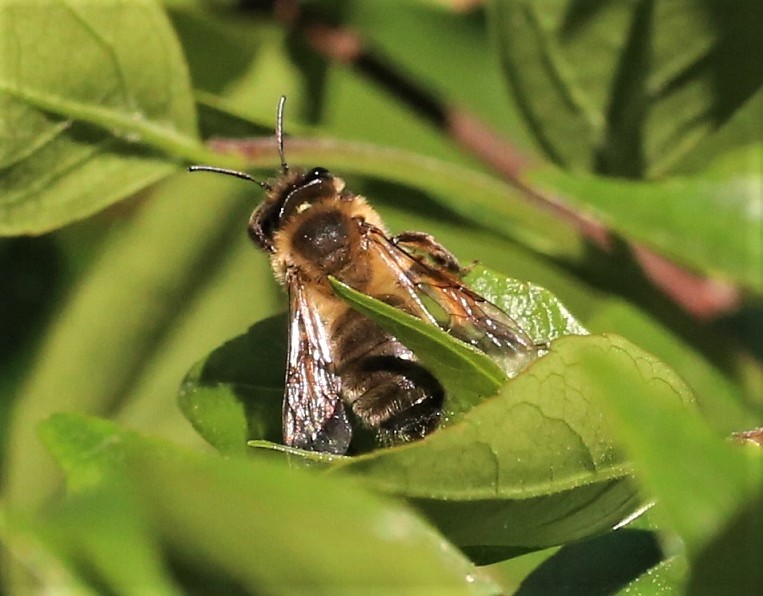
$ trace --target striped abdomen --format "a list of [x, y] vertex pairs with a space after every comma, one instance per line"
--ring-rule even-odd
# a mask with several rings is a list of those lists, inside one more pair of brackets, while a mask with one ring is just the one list
[[368, 318], [353, 310], [348, 310], [334, 322], [332, 333], [332, 349], [338, 374], [341, 378], [342, 398], [365, 424], [377, 430], [380, 443], [387, 445], [421, 438], [434, 429], [440, 417], [444, 391], [434, 376], [419, 363], [411, 351]]

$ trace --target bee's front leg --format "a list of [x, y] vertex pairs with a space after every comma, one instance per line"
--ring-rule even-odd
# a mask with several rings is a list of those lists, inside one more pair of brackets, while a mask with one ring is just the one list
[[433, 236], [427, 233], [414, 231], [405, 231], [391, 238], [392, 243], [399, 246], [423, 253], [430, 258], [437, 264], [455, 274], [461, 274], [463, 270], [456, 257], [447, 249], [435, 240]]

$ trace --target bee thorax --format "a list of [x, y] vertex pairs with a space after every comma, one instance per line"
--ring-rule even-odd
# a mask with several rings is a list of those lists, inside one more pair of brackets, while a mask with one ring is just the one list
[[276, 278], [283, 284], [289, 270], [297, 271], [304, 282], [314, 284], [316, 290], [326, 294], [332, 294], [327, 277], [333, 276], [360, 291], [364, 292], [372, 277], [370, 264], [364, 253], [365, 244], [360, 223], [364, 218], [352, 209], [356, 204], [343, 204], [337, 201], [330, 201], [323, 204], [311, 206], [299, 212], [290, 219], [282, 230], [275, 234], [275, 250], [271, 259]]
[[338, 210], [318, 212], [313, 215], [307, 212], [295, 231], [292, 241], [292, 246], [295, 252], [304, 259], [312, 262], [326, 273], [331, 274], [340, 270], [346, 266], [351, 257], [352, 232], [351, 228], [352, 222]]

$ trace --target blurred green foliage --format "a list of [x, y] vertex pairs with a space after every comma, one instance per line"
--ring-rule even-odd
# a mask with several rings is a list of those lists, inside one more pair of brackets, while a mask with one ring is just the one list
[[[268, 2], [209, 0], [67, 0], [38, 4], [0, 0], [0, 373], [0, 533], [3, 587], [10, 593], [37, 591], [186, 593], [392, 590], [535, 594], [680, 593], [755, 593], [763, 581], [755, 553], [761, 553], [761, 447], [727, 442], [729, 432], [762, 425], [763, 115], [763, 6], [755, 0], [585, 0], [494, 0], [463, 11], [447, 0], [297, 2], [304, 21], [294, 27]], [[217, 153], [204, 143], [213, 137], [270, 136], [280, 95], [288, 95], [286, 152], [291, 164], [328, 166], [373, 203], [394, 233], [414, 228], [432, 233], [465, 263], [476, 259], [497, 273], [471, 278], [478, 290], [511, 312], [535, 337], [590, 330], [592, 336], [563, 338], [528, 370], [450, 426], [420, 443], [326, 463], [246, 445], [248, 439], [278, 440], [283, 317], [285, 301], [267, 262], [246, 237], [245, 224], [262, 193], [238, 180], [184, 173], [187, 163], [209, 163], [272, 174], [278, 163], [272, 145], [248, 158]], [[401, 80], [452, 116], [456, 109], [471, 113], [522, 156], [521, 183], [607, 225], [618, 237], [617, 250], [606, 254], [494, 172], [399, 88]], [[711, 320], [695, 320], [653, 285], [629, 249], [636, 242], [739, 293], [740, 303]], [[310, 22], [342, 26], [358, 35], [376, 69], [330, 59], [311, 44]], [[653, 509], [622, 529], [611, 526], [652, 501]], [[212, 361], [217, 383], [200, 384], [196, 375]], [[547, 329], [532, 304], [553, 305]], [[414, 330], [409, 342], [433, 342]]]

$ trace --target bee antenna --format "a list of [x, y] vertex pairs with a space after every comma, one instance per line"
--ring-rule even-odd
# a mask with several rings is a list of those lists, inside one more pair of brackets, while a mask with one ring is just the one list
[[233, 176], [239, 178], [253, 182], [266, 190], [271, 190], [271, 186], [266, 182], [259, 181], [250, 175], [244, 172], [212, 166], [202, 165], [193, 165], [188, 168], [189, 172], [205, 171]]
[[281, 172], [285, 174], [290, 169], [286, 162], [284, 153], [283, 130], [283, 115], [286, 96], [281, 96], [278, 104], [276, 124], [276, 132], [275, 130], [279, 157], [281, 162]]

